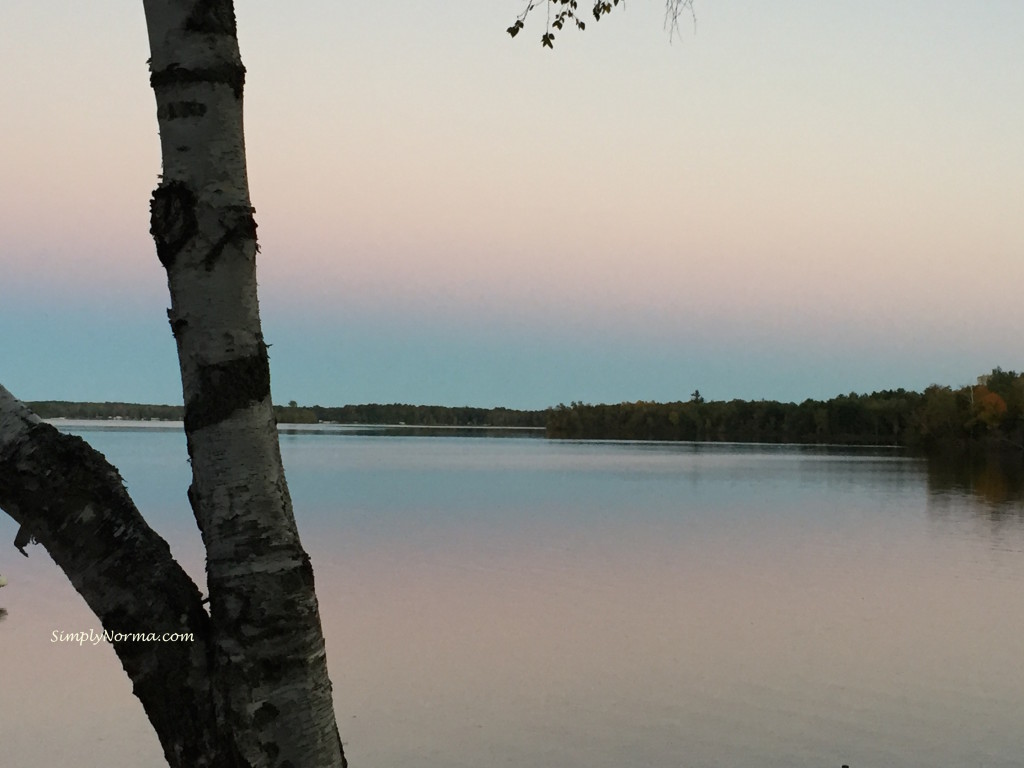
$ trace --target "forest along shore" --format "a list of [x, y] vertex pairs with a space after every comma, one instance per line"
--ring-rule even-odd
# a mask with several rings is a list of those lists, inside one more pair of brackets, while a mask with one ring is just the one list
[[[783, 443], [898, 446], [929, 453], [985, 452], [1024, 453], [1024, 375], [996, 368], [972, 384], [956, 388], [935, 384], [920, 392], [898, 389], [862, 394], [852, 393], [825, 400], [805, 400], [800, 403], [759, 400], [706, 400], [697, 390], [686, 400], [665, 403], [642, 401], [595, 405], [575, 402], [542, 410], [527, 410], [399, 404], [367, 404], [336, 407], [300, 406], [294, 401], [274, 407], [279, 424], [401, 425], [411, 427], [473, 427], [545, 429], [545, 436], [555, 439]], [[104, 402], [39, 401], [27, 403], [41, 418], [153, 420], [182, 420], [183, 406]]]

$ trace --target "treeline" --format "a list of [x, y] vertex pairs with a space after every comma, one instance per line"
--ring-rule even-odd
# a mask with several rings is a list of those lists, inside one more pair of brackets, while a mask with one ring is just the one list
[[[807, 400], [799, 404], [762, 400], [705, 401], [698, 391], [687, 401], [660, 403], [642, 401], [612, 405], [592, 405], [575, 402], [542, 411], [398, 404], [367, 404], [336, 407], [300, 406], [295, 402], [274, 407], [279, 423], [308, 424], [323, 422], [376, 425], [385, 424], [432, 427], [542, 427], [549, 438], [641, 440], [800, 443], [903, 446], [932, 452], [955, 451], [976, 447], [1024, 450], [1024, 375], [996, 368], [972, 385], [955, 388], [934, 384], [920, 393], [902, 389], [838, 396], [827, 401]], [[183, 408], [179, 405], [40, 401], [27, 403], [42, 418], [153, 420], [182, 420]]]
[[179, 405], [163, 405], [110, 402], [35, 401], [26, 403], [31, 410], [44, 419], [62, 418], [81, 419], [169, 420], [183, 420], [183, 407]]
[[[543, 411], [523, 411], [504, 408], [490, 408], [431, 406], [399, 404], [376, 404], [348, 405], [340, 407], [298, 406], [294, 401], [285, 406], [275, 405], [275, 413], [279, 423], [310, 424], [321, 422], [334, 422], [346, 424], [403, 424], [413, 426], [494, 427], [524, 427], [545, 428], [547, 414]], [[158, 405], [111, 402], [34, 401], [26, 404], [42, 418], [149, 420], [183, 420], [183, 407], [179, 405]]]
[[956, 389], [934, 384], [921, 393], [901, 389], [839, 396], [826, 401], [808, 400], [798, 404], [773, 401], [705, 401], [696, 391], [689, 400], [669, 403], [640, 402], [600, 405], [574, 403], [549, 410], [546, 433], [549, 438], [797, 443], [905, 446], [929, 451], [956, 450], [977, 446], [1021, 448], [1024, 443], [1024, 375], [997, 368], [974, 384]]
[[326, 407], [318, 405], [306, 407], [291, 403], [287, 406], [274, 406], [280, 423], [305, 423], [332, 422], [344, 424], [401, 424], [411, 426], [472, 427], [523, 427], [544, 428], [546, 424], [546, 411], [527, 411], [502, 408], [453, 407], [430, 405], [390, 404], [367, 404]]

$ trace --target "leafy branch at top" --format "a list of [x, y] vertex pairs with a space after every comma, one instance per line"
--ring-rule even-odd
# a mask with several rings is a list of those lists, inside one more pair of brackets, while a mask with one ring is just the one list
[[[527, 5], [507, 31], [511, 37], [515, 37], [524, 27], [526, 18], [539, 6], [545, 5], [547, 16], [545, 31], [541, 38], [541, 45], [553, 49], [555, 31], [560, 31], [568, 24], [574, 25], [581, 31], [585, 30], [586, 24], [580, 16], [579, 0], [528, 0]], [[677, 32], [679, 19], [687, 10], [694, 19], [693, 0], [666, 0], [665, 17], [665, 28], [669, 30], [670, 38]], [[595, 0], [591, 8], [591, 14], [596, 22], [619, 5], [625, 6], [625, 0]]]

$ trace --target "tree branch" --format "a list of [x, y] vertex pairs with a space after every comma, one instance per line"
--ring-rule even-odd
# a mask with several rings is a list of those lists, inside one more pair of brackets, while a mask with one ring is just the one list
[[[555, 34], [553, 30], [562, 30], [567, 23], [573, 25], [582, 32], [586, 25], [581, 15], [580, 5], [590, 5], [590, 15], [596, 21], [600, 21], [601, 17], [610, 13], [616, 7], [625, 7], [625, 0], [527, 0], [526, 5], [513, 24], [506, 30], [513, 38], [523, 29], [527, 18], [534, 9], [543, 4], [547, 12], [545, 31], [541, 38], [542, 47], [553, 48]], [[664, 25], [669, 33], [670, 41], [678, 31], [678, 21], [687, 10], [696, 23], [692, 0], [665, 0], [665, 14]]]
[[185, 642], [113, 641], [113, 646], [160, 739], [170, 766], [194, 767], [232, 764], [218, 752], [213, 700], [210, 688], [209, 620], [198, 588], [172, 557], [167, 543], [147, 525], [128, 495], [118, 471], [81, 438], [63, 434], [43, 421], [0, 385], [0, 506], [22, 526], [18, 538], [21, 545], [29, 536], [43, 546], [80, 593], [108, 633], [182, 634], [192, 638]]

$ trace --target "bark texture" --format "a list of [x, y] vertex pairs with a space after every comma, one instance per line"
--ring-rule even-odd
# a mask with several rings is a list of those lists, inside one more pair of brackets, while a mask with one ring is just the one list
[[159, 736], [168, 764], [179, 768], [233, 765], [223, 747], [227, 743], [218, 732], [211, 686], [210, 651], [210, 622], [197, 587], [172, 557], [168, 546], [145, 522], [128, 495], [118, 471], [80, 438], [63, 434], [43, 423], [0, 385], [0, 504], [21, 526], [16, 542], [24, 546], [33, 540], [45, 548], [97, 616], [104, 629], [112, 633], [191, 633], [192, 642], [114, 642], [113, 646]]
[[336, 725], [311, 565], [298, 537], [282, 465], [270, 394], [269, 362], [259, 319], [256, 283], [256, 226], [248, 190], [242, 116], [244, 72], [238, 48], [233, 5], [229, 0], [144, 0], [151, 51], [151, 82], [155, 92], [163, 160], [162, 182], [152, 197], [151, 228], [160, 261], [166, 269], [171, 299], [169, 317], [178, 349], [185, 406], [185, 431], [194, 474], [189, 496], [206, 547], [212, 642], [211, 668], [217, 719], [230, 731], [242, 766], [344, 766], [345, 762]]

